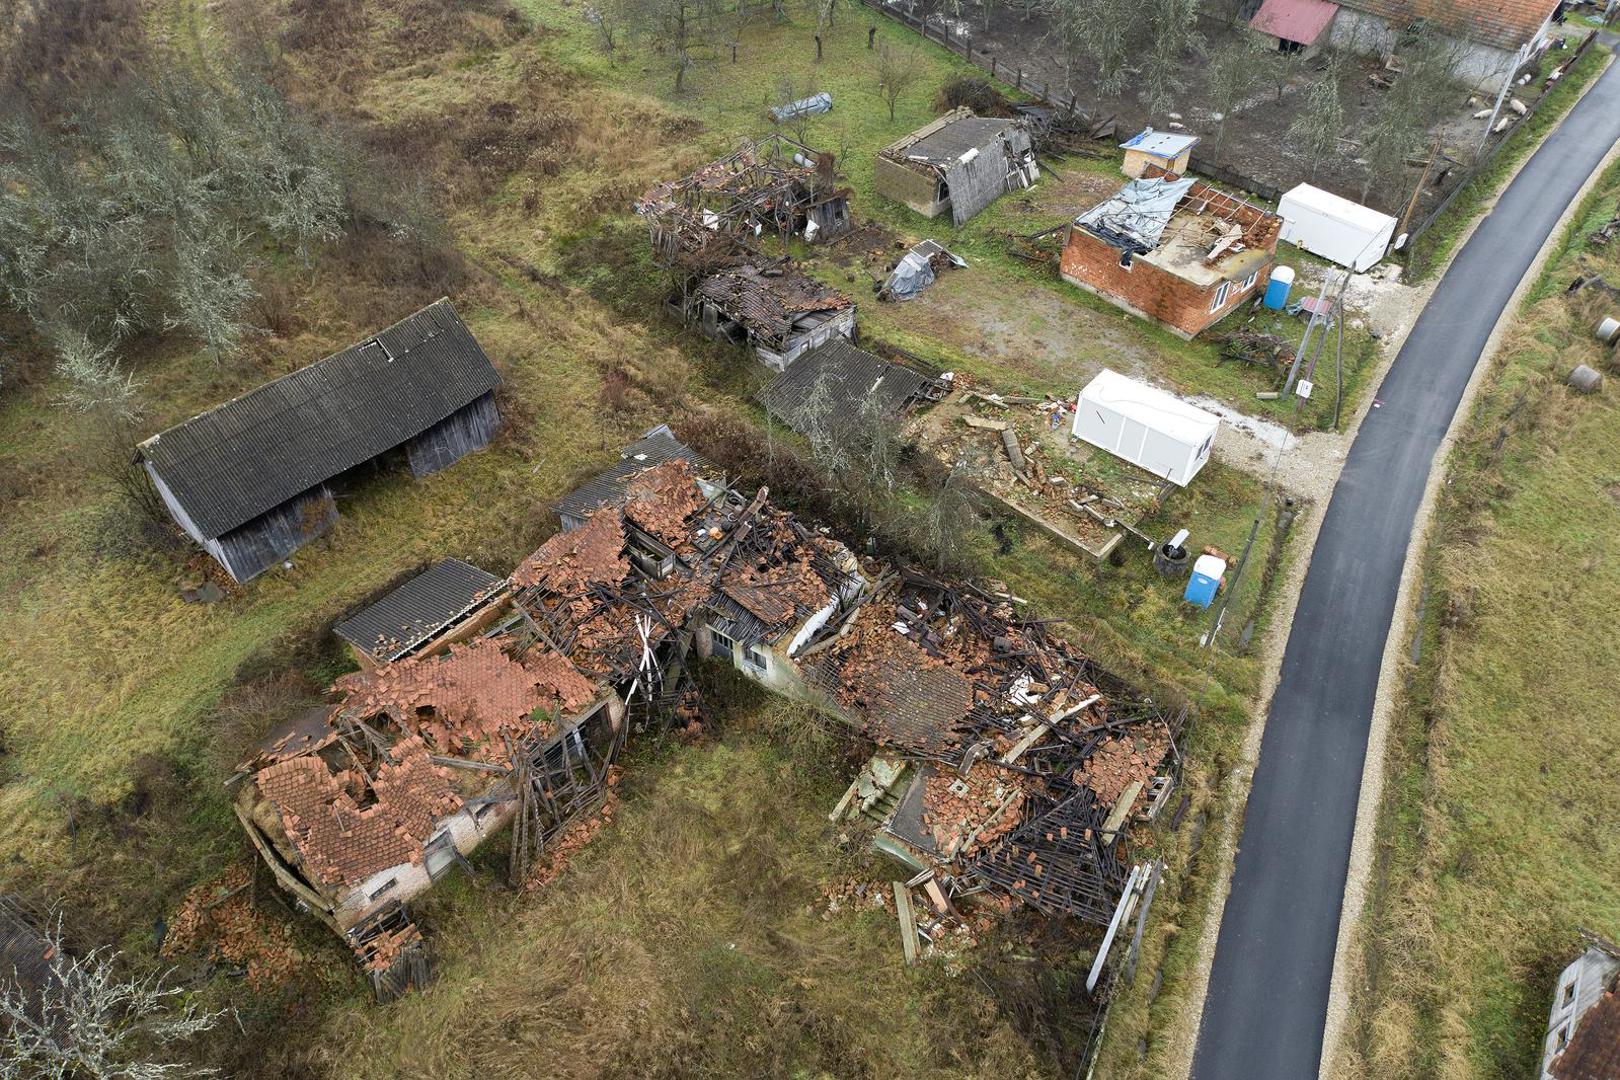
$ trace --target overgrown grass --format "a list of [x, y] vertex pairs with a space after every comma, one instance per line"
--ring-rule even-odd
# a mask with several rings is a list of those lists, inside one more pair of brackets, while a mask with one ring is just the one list
[[1586, 54], [1544, 97], [1533, 115], [1507, 134], [1507, 141], [1488, 165], [1460, 191], [1440, 219], [1413, 243], [1405, 258], [1407, 282], [1417, 284], [1428, 279], [1445, 265], [1453, 248], [1487, 202], [1496, 196], [1500, 189], [1584, 93], [1589, 84], [1605, 69], [1612, 52], [1596, 41]]
[[1613, 614], [1619, 608], [1620, 414], [1611, 393], [1584, 398], [1562, 382], [1576, 362], [1601, 366], [1612, 359], [1589, 332], [1613, 300], [1588, 293], [1566, 298], [1562, 288], [1576, 273], [1617, 272], [1620, 254], [1587, 248], [1583, 238], [1611, 215], [1620, 190], [1620, 166], [1607, 171], [1563, 240], [1493, 367], [1487, 391], [1452, 456], [1435, 538], [1427, 554], [1421, 662], [1408, 668], [1404, 699], [1395, 717], [1379, 831], [1377, 887], [1367, 915], [1367, 978], [1357, 998], [1351, 1055], [1353, 1076], [1519, 1077], [1533, 1073], [1557, 972], [1577, 946], [1577, 927], [1620, 934], [1613, 870], [1620, 855], [1620, 830], [1589, 793], [1611, 789], [1620, 777], [1614, 746]]

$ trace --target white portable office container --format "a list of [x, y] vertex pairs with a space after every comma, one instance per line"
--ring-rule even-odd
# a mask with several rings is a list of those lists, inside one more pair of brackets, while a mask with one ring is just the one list
[[1277, 213], [1284, 219], [1279, 239], [1359, 272], [1376, 264], [1386, 252], [1397, 224], [1396, 218], [1308, 184], [1301, 184], [1281, 196]]
[[1153, 386], [1105, 369], [1080, 392], [1073, 428], [1074, 436], [1120, 457], [1152, 473], [1185, 487], [1208, 460], [1221, 422], [1217, 416]]

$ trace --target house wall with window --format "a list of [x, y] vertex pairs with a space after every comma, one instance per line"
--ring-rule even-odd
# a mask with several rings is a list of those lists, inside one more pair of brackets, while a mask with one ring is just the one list
[[1252, 298], [1271, 263], [1270, 259], [1234, 281], [1221, 281], [1203, 286], [1112, 246], [1083, 228], [1070, 227], [1059, 264], [1064, 279], [1133, 314], [1159, 322], [1179, 336], [1190, 339], [1236, 309], [1243, 300]]
[[1574, 1036], [1581, 1020], [1620, 973], [1620, 953], [1607, 942], [1592, 941], [1585, 950], [1562, 971], [1556, 985], [1541, 1057], [1540, 1077], [1544, 1080], [1555, 1080], [1551, 1067], [1554, 1059], [1564, 1050]]

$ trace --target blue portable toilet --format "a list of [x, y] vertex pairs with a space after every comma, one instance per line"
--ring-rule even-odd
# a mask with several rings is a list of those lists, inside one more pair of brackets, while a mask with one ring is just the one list
[[1289, 267], [1280, 265], [1273, 268], [1269, 276], [1263, 303], [1266, 308], [1278, 311], [1285, 309], [1295, 278], [1295, 271]]
[[1184, 592], [1183, 600], [1201, 609], [1207, 609], [1215, 598], [1226, 568], [1225, 560], [1213, 555], [1203, 554], [1195, 561], [1191, 575]]

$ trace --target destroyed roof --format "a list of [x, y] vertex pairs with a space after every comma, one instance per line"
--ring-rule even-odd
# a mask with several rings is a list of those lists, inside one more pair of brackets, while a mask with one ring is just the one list
[[511, 656], [499, 639], [481, 638], [467, 645], [451, 645], [447, 655], [409, 658], [340, 677], [333, 687], [345, 695], [340, 712], [360, 720], [385, 715], [401, 728], [427, 740], [441, 755], [505, 761], [509, 742], [516, 743], [530, 737], [537, 729], [546, 736], [557, 733], [541, 716], [550, 713], [571, 716], [599, 697], [599, 690], [564, 658], [538, 645]]
[[[756, 398], [768, 412], [796, 430], [805, 432], [821, 424], [834, 429], [876, 418], [897, 417], [936, 380], [908, 368], [884, 360], [836, 338], [804, 355], [758, 392]], [[813, 415], [816, 401], [826, 401], [826, 416]]]
[[775, 269], [764, 271], [755, 266], [747, 265], [722, 271], [700, 281], [695, 290], [697, 297], [714, 304], [753, 333], [769, 341], [780, 342], [789, 336], [798, 317], [808, 314], [843, 310], [853, 306], [851, 300], [837, 290], [793, 270]]
[[1549, 1071], [1556, 1080], [1620, 1080], [1620, 998], [1613, 987], [1604, 992], [1580, 1020], [1567, 1045], [1552, 1061]]
[[153, 469], [177, 504], [204, 537], [215, 538], [339, 474], [405, 442], [494, 389], [501, 380], [486, 355], [444, 298], [370, 338], [252, 391], [140, 443], [140, 456]]
[[881, 605], [871, 601], [857, 615], [847, 636], [813, 665], [812, 678], [862, 726], [867, 735], [882, 745], [926, 753], [941, 753], [959, 740], [956, 729], [973, 706], [972, 685], [958, 669], [930, 655], [891, 624]]
[[542, 588], [564, 594], [571, 594], [593, 584], [622, 582], [631, 570], [624, 553], [625, 543], [623, 512], [615, 506], [594, 510], [583, 526], [555, 534], [521, 562], [509, 579], [520, 588]]
[[898, 140], [883, 151], [884, 155], [903, 161], [917, 161], [947, 169], [959, 164], [962, 156], [971, 150], [982, 150], [994, 144], [1004, 131], [1021, 126], [1019, 120], [1009, 118], [977, 117], [967, 108], [959, 108]]
[[1192, 134], [1155, 131], [1150, 125], [1127, 141], [1120, 144], [1121, 149], [1132, 150], [1167, 159], [1173, 159], [1199, 142], [1199, 138]]
[[631, 478], [650, 467], [670, 461], [685, 461], [701, 473], [713, 472], [713, 466], [701, 455], [677, 439], [667, 425], [659, 425], [645, 433], [621, 452], [620, 461], [573, 490], [555, 505], [556, 513], [572, 517], [584, 517], [599, 507], [616, 501], [622, 497]]
[[424, 843], [435, 830], [437, 819], [459, 808], [463, 800], [451, 790], [446, 770], [431, 763], [428, 746], [417, 736], [395, 744], [369, 784], [376, 801], [362, 808], [320, 756], [305, 756], [278, 762], [260, 771], [253, 782], [279, 814], [283, 828], [317, 881], [330, 885], [358, 885], [377, 872], [407, 862], [420, 862]]
[[1115, 246], [1146, 252], [1156, 247], [1178, 204], [1195, 183], [1191, 178], [1170, 179], [1167, 175], [1132, 180], [1111, 197], [1077, 217], [1074, 222]]
[[1418, 19], [1426, 19], [1436, 27], [1465, 39], [1473, 40], [1511, 52], [1530, 42], [1558, 6], [1558, 0], [1343, 0], [1343, 6], [1375, 15], [1388, 21], [1394, 29], [1403, 30]]
[[1249, 22], [1250, 29], [1308, 46], [1314, 44], [1332, 22], [1340, 5], [1326, 0], [1264, 0], [1259, 10]]
[[453, 557], [441, 561], [335, 626], [336, 635], [380, 661], [392, 660], [407, 653], [498, 591], [502, 584], [501, 578]]

